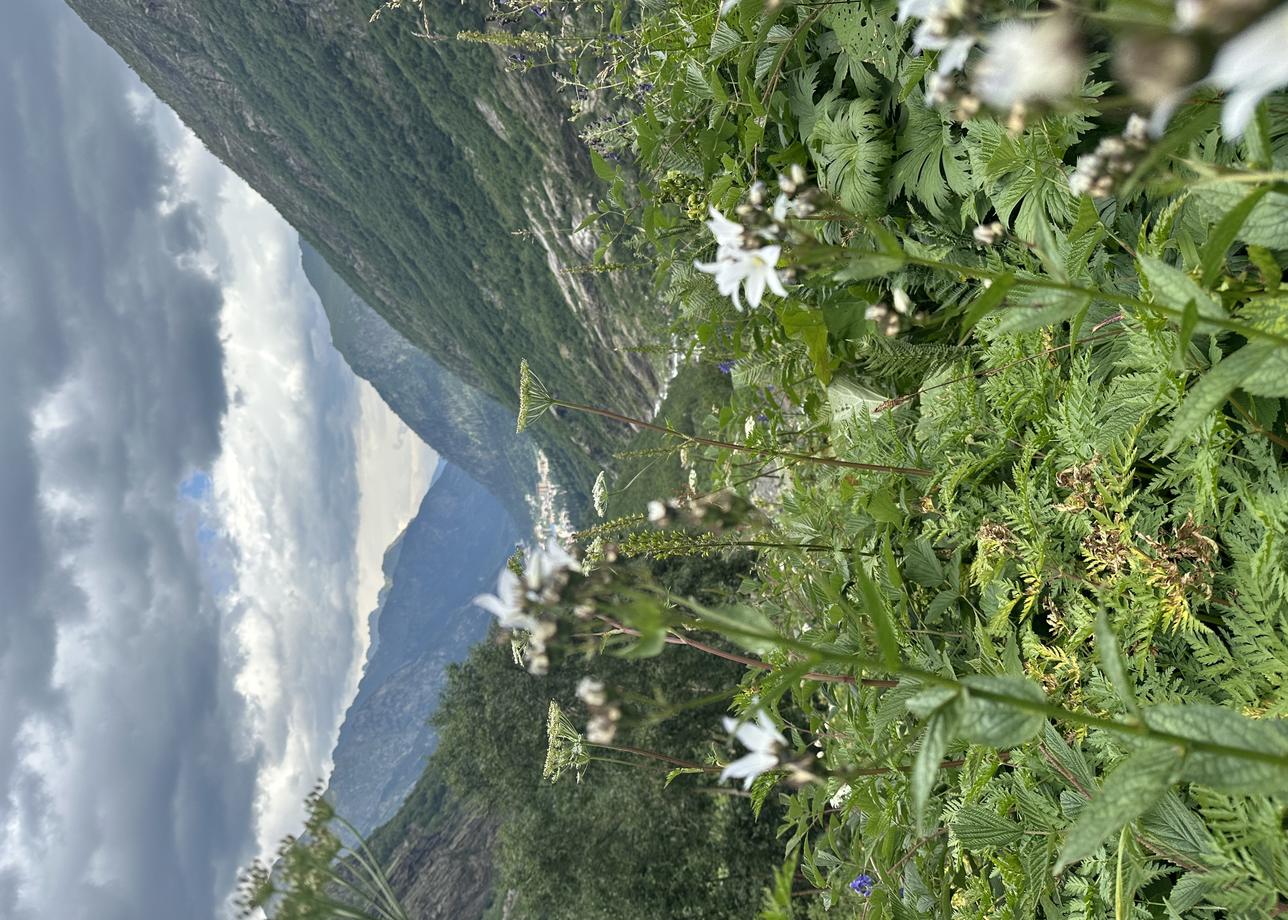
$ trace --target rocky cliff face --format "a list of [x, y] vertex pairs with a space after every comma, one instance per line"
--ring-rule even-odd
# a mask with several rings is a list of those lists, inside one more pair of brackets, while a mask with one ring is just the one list
[[337, 810], [366, 834], [394, 816], [421, 775], [437, 740], [430, 722], [450, 664], [465, 657], [470, 647], [485, 634], [490, 618], [470, 602], [478, 593], [494, 590], [495, 579], [519, 535], [500, 503], [459, 469], [448, 463], [428, 492], [416, 517], [386, 555], [386, 586], [375, 616], [372, 648], [357, 695], [346, 715], [335, 751], [331, 791]]
[[[594, 245], [590, 232], [572, 233], [589, 209], [596, 184], [548, 76], [507, 72], [504, 50], [454, 41], [427, 42], [411, 37], [411, 20], [392, 13], [369, 25], [373, 0], [68, 0], [80, 16], [111, 44], [210, 149], [268, 199], [360, 296], [399, 333], [455, 374], [514, 409], [517, 360], [526, 356], [551, 387], [569, 398], [610, 398], [616, 407], [646, 414], [659, 385], [653, 366], [629, 349], [647, 339], [643, 321], [650, 313], [639, 281], [614, 275], [565, 273], [585, 262]], [[592, 477], [623, 434], [614, 426], [581, 417], [537, 433], [569, 489]], [[481, 8], [445, 1], [430, 10], [438, 32], [484, 27]]]

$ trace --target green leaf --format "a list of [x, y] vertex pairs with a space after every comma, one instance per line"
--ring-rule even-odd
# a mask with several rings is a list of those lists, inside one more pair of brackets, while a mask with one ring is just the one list
[[968, 307], [962, 321], [962, 338], [982, 318], [996, 309], [1003, 303], [1011, 290], [1016, 284], [1016, 278], [1012, 273], [1007, 273], [993, 281], [991, 285], [977, 298]]
[[828, 344], [827, 325], [822, 311], [792, 302], [781, 307], [778, 312], [780, 321], [787, 335], [805, 345], [818, 378], [825, 385], [831, 380], [832, 359]]
[[1230, 394], [1267, 361], [1276, 350], [1276, 346], [1265, 344], [1255, 344], [1244, 346], [1222, 360], [1202, 375], [1187, 395], [1173, 417], [1165, 452], [1173, 451], [1187, 438], [1201, 427], [1213, 411], [1223, 405]]
[[1185, 310], [1188, 303], [1193, 301], [1201, 317], [1226, 319], [1226, 312], [1212, 295], [1187, 274], [1155, 257], [1141, 253], [1138, 258], [1142, 273], [1147, 281], [1154, 301], [1170, 308], [1179, 313]]
[[884, 174], [893, 153], [883, 120], [874, 110], [875, 102], [860, 98], [840, 104], [835, 114], [824, 112], [816, 122], [808, 142], [818, 170], [818, 180], [821, 187], [835, 197], [842, 207], [851, 214], [871, 216], [883, 213], [885, 198]]
[[1205, 288], [1209, 288], [1219, 279], [1226, 255], [1253, 209], [1269, 191], [1270, 185], [1265, 185], [1255, 189], [1249, 193], [1222, 217], [1211, 230], [1207, 241], [1201, 250], [1200, 261], [1201, 274], [1200, 283]]
[[1095, 779], [1090, 767], [1080, 751], [1070, 746], [1054, 725], [1049, 722], [1044, 725], [1041, 744], [1044, 756], [1049, 758], [1057, 772], [1068, 782], [1081, 792], [1092, 790], [1095, 785]]
[[929, 588], [937, 587], [945, 582], [944, 570], [929, 541], [924, 538], [919, 538], [904, 548], [904, 568], [909, 578], [918, 585]]
[[926, 809], [945, 753], [954, 734], [957, 720], [956, 702], [952, 701], [933, 714], [926, 725], [911, 773], [911, 787], [913, 811], [920, 833], [926, 833]]
[[1191, 739], [1254, 751], [1274, 757], [1278, 762], [1259, 760], [1237, 755], [1190, 751], [1184, 764], [1183, 779], [1225, 792], [1274, 794], [1288, 791], [1288, 727], [1278, 720], [1251, 720], [1232, 710], [1209, 704], [1163, 704], [1147, 708], [1143, 714], [1149, 727]]
[[966, 740], [999, 748], [1016, 747], [1038, 734], [1045, 722], [1045, 718], [1042, 714], [1018, 708], [1009, 703], [984, 698], [975, 691], [1000, 694], [1040, 704], [1046, 702], [1045, 694], [1037, 684], [1023, 677], [975, 674], [965, 677], [961, 682], [967, 686], [959, 730], [960, 736]]
[[611, 182], [617, 178], [617, 172], [615, 168], [605, 160], [603, 156], [591, 148], [590, 155], [593, 169], [598, 178], [608, 182]]
[[1139, 710], [1136, 700], [1133, 683], [1130, 678], [1115, 635], [1103, 607], [1097, 614], [1095, 622], [1095, 633], [1096, 649], [1103, 670], [1129, 712], [1135, 717], [1139, 717]]
[[1019, 841], [1023, 836], [1023, 827], [1017, 822], [997, 814], [992, 808], [977, 804], [965, 805], [959, 810], [951, 825], [954, 835], [966, 850], [1007, 847]]
[[851, 281], [864, 280], [889, 274], [903, 267], [905, 260], [904, 256], [887, 253], [859, 253], [851, 255], [850, 260], [836, 272], [836, 278], [841, 281]]
[[1152, 807], [1180, 777], [1183, 754], [1174, 746], [1154, 744], [1141, 749], [1118, 765], [1108, 777], [1100, 790], [1079, 813], [1078, 818], [1066, 835], [1065, 842], [1054, 870], [1058, 874], [1068, 865], [1092, 855], [1103, 842]]
[[897, 668], [900, 661], [898, 638], [894, 623], [885, 597], [866, 572], [861, 561], [854, 566], [853, 574], [863, 600], [865, 611], [871, 619], [875, 629], [876, 637], [884, 663], [891, 669]]
[[[1248, 244], [1273, 250], [1288, 248], [1288, 194], [1277, 191], [1268, 194], [1255, 204], [1237, 232], [1237, 238]], [[1222, 182], [1202, 186], [1194, 190], [1192, 197], [1196, 205], [1207, 222], [1216, 222], [1236, 207], [1248, 194], [1247, 185], [1236, 182]]]

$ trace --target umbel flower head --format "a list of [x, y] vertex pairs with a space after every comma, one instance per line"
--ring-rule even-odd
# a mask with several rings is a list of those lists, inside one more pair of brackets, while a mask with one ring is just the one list
[[548, 711], [547, 726], [547, 752], [542, 776], [553, 784], [570, 770], [574, 771], [578, 783], [590, 758], [589, 752], [585, 749], [583, 736], [576, 730], [557, 702], [551, 701]]
[[554, 401], [538, 377], [532, 372], [526, 359], [520, 361], [519, 386], [519, 406], [516, 431], [520, 434], [530, 424], [542, 416], [554, 405]]

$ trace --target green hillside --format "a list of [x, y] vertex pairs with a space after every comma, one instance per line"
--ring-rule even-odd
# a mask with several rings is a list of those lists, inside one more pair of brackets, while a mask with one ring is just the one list
[[[183, 0], [164, 4], [134, 0], [69, 0], [74, 9], [115, 48], [209, 148], [257, 189], [394, 328], [462, 378], [509, 405], [515, 405], [514, 378], [520, 358], [527, 357], [549, 385], [565, 393], [606, 398], [635, 412], [648, 405], [657, 380], [648, 361], [626, 350], [642, 341], [650, 312], [638, 279], [562, 272], [587, 262], [594, 243], [589, 234], [570, 234], [587, 211], [595, 180], [580, 144], [570, 131], [554, 84], [540, 73], [508, 74], [503, 51], [476, 45], [418, 40], [397, 17], [370, 25], [370, 0], [327, 0], [309, 5], [278, 0]], [[580, 419], [540, 434], [566, 484], [584, 487], [622, 434], [598, 421]], [[482, 26], [482, 13], [450, 2], [434, 12], [436, 26], [446, 32]]]

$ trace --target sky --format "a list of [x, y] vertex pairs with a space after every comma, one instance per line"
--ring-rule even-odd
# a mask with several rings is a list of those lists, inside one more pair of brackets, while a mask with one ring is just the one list
[[414, 513], [438, 462], [332, 350], [324, 314], [300, 268], [297, 237], [270, 206], [208, 154], [111, 51], [57, 0], [8, 4], [0, 41], [0, 470], [0, 917], [120, 920], [221, 918], [240, 867], [298, 828], [304, 795], [327, 771], [343, 712], [356, 689], [385, 549]]

